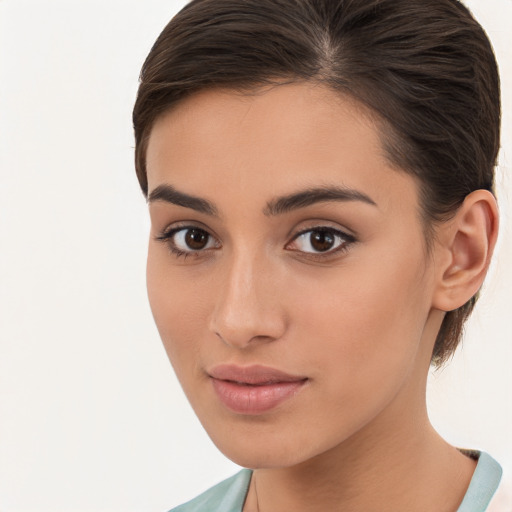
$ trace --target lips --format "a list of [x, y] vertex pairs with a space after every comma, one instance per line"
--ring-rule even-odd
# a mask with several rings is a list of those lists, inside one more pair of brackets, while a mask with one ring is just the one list
[[242, 367], [234, 365], [220, 365], [212, 368], [209, 372], [214, 390], [220, 400], [227, 408], [236, 413], [253, 415], [268, 412], [291, 398], [300, 391], [308, 379], [302, 376], [292, 375], [273, 368], [257, 365]]

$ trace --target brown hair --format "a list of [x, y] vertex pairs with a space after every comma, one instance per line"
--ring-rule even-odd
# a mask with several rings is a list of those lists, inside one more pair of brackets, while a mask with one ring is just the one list
[[[470, 192], [479, 189], [493, 190], [494, 174], [500, 139], [500, 96], [497, 66], [488, 37], [466, 8], [458, 0], [193, 0], [174, 17], [159, 36], [142, 67], [140, 85], [133, 113], [136, 143], [135, 152], [136, 172], [143, 192], [147, 196], [146, 156], [147, 142], [155, 120], [183, 98], [205, 88], [218, 87], [249, 91], [263, 85], [297, 81], [315, 81], [343, 94], [352, 96], [376, 114], [381, 123], [381, 138], [388, 159], [396, 167], [414, 176], [420, 184], [421, 203], [428, 241], [433, 233], [432, 226], [453, 214]], [[436, 341], [431, 362], [439, 366], [453, 353], [461, 338], [464, 322], [474, 307], [476, 295], [463, 306], [446, 314]]]

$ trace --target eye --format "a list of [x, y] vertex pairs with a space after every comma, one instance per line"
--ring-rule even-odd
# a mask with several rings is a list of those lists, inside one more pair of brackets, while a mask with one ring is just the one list
[[349, 244], [355, 241], [354, 237], [333, 228], [327, 227], [316, 227], [299, 233], [286, 248], [310, 254], [334, 253], [347, 248]]
[[220, 247], [220, 245], [216, 239], [205, 230], [195, 226], [181, 226], [169, 230], [157, 237], [157, 240], [164, 241], [169, 245], [171, 252], [179, 256], [185, 256], [207, 250]]

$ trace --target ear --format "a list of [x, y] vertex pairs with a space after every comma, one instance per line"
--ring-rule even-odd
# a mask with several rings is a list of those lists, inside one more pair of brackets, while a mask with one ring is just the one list
[[450, 311], [458, 308], [463, 305], [479, 291], [488, 269], [497, 238], [499, 221], [496, 201], [492, 193], [485, 190], [476, 190], [467, 196], [454, 218], [441, 224], [437, 229], [436, 264], [437, 270], [436, 274], [437, 284], [433, 299], [433, 307], [445, 311]]

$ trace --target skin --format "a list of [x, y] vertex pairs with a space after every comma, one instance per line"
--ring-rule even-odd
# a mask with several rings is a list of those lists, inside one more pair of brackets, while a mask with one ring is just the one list
[[[418, 200], [418, 185], [410, 175], [392, 168], [382, 151], [378, 126], [361, 106], [319, 85], [288, 84], [243, 95], [219, 89], [197, 93], [157, 120], [151, 134], [147, 154], [151, 226], [147, 272], [148, 293], [153, 315], [172, 365], [195, 412], [217, 447], [237, 464], [255, 469], [244, 511], [308, 510], [454, 512], [462, 500], [476, 464], [442, 440], [432, 428], [426, 412], [425, 389], [432, 348], [445, 312], [464, 303], [478, 289], [486, 271], [497, 229], [494, 201], [482, 191], [472, 194], [455, 218], [439, 228], [433, 250], [427, 254]], [[298, 393], [271, 411], [258, 415], [237, 414], [227, 409], [215, 394], [208, 371], [222, 362], [242, 366], [261, 364], [308, 378]], [[371, 202], [358, 199], [322, 201], [282, 213], [270, 214], [268, 205], [278, 197], [329, 185], [363, 193]], [[216, 215], [154, 197], [154, 191], [163, 185], [209, 202]], [[320, 226], [349, 235], [333, 234], [338, 251], [316, 251], [308, 233], [297, 239], [297, 234]], [[193, 225], [206, 233], [206, 248], [192, 251], [181, 235], [166, 236], [170, 229]]]

